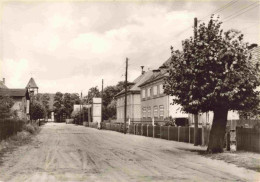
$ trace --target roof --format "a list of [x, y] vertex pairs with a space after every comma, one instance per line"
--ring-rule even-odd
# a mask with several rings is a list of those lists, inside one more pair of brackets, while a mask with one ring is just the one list
[[38, 86], [36, 84], [35, 80], [31, 77], [26, 87], [27, 88], [38, 88]]
[[0, 88], [8, 88], [1, 80], [0, 82]]
[[[148, 71], [144, 73], [137, 77], [133, 82], [134, 83], [136, 83], [127, 91], [130, 93], [140, 93], [140, 90], [139, 85], [143, 83], [148, 79], [149, 79], [152, 74], [152, 71]], [[116, 97], [121, 95], [125, 93], [125, 89], [123, 90], [114, 96]]]
[[164, 68], [166, 68], [170, 65], [171, 59], [171, 57], [169, 58], [159, 67], [158, 71], [153, 72], [153, 73], [146, 81], [139, 85], [139, 87], [141, 87], [153, 82], [163, 78], [168, 74], [167, 69]]
[[6, 88], [8, 89], [4, 88], [6, 89], [0, 89], [0, 96], [4, 96], [17, 97], [22, 97], [26, 96], [29, 97], [29, 94], [27, 89], [10, 89]]

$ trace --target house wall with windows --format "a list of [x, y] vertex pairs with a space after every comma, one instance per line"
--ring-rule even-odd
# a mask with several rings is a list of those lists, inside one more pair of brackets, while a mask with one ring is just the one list
[[151, 82], [147, 84], [141, 85], [141, 108], [142, 120], [143, 122], [148, 121], [152, 121], [152, 117], [156, 121], [162, 121], [169, 117], [175, 118], [184, 117], [188, 118], [188, 114], [184, 113], [181, 109], [181, 106], [176, 104], [173, 105], [171, 104], [174, 97], [164, 94], [163, 86], [164, 82], [164, 76], [159, 79]]

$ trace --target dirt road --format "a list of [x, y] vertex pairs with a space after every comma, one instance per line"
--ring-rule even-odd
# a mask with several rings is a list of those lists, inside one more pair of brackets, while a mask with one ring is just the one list
[[196, 153], [187, 151], [179, 148], [195, 148], [190, 144], [180, 143], [171, 141], [149, 138], [141, 136], [127, 135], [111, 131], [107, 131], [68, 124], [61, 124], [49, 123], [44, 126], [39, 134], [34, 139], [31, 143], [20, 147], [11, 153], [6, 154], [0, 167], [0, 181], [35, 182], [42, 182], [48, 181], [52, 182], [59, 181], [104, 181], [108, 182], [113, 181], [202, 181], [260, 181], [260, 173], [235, 166], [222, 161], [214, 160], [197, 155]]

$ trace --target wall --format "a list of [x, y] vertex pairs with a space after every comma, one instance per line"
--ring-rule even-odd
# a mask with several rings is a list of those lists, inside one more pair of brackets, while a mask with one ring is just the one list
[[26, 97], [12, 97], [13, 101], [14, 99], [14, 104], [12, 108], [10, 109], [17, 112], [17, 117], [18, 115], [19, 119], [27, 119], [26, 109], [27, 105]]
[[[165, 95], [161, 89], [160, 84], [161, 86], [164, 82], [163, 79], [161, 79], [141, 87], [141, 96], [140, 94], [141, 102], [141, 113], [142, 121], [151, 121], [154, 116], [155, 120], [156, 121], [162, 120], [165, 118], [169, 117], [169, 96]], [[148, 107], [151, 108], [151, 112], [150, 116], [151, 117], [147, 116], [147, 109]], [[154, 93], [154, 87], [157, 88], [157, 94]], [[148, 96], [148, 92], [151, 87], [151, 93], [149, 97]], [[154, 110], [155, 109], [154, 106], [157, 106], [157, 115]], [[145, 98], [143, 98], [143, 90], [145, 90]], [[163, 106], [163, 111], [162, 113], [162, 109], [160, 113], [160, 106]], [[146, 110], [146, 112], [143, 111], [144, 107]]]
[[[140, 98], [140, 94], [132, 94], [134, 93], [127, 95], [127, 118], [130, 118], [132, 122], [133, 121], [138, 121], [141, 119]], [[126, 96], [122, 95], [121, 96], [117, 98], [117, 122], [124, 122], [124, 109], [125, 97]]]

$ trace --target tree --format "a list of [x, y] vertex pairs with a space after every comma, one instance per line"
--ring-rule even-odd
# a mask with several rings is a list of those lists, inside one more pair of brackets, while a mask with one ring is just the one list
[[48, 94], [46, 93], [42, 95], [41, 99], [40, 99], [44, 109], [45, 113], [45, 117], [47, 117], [47, 119], [50, 111], [49, 106], [49, 104], [50, 98]]
[[[119, 81], [117, 85], [113, 86], [108, 86], [104, 88], [103, 97], [103, 115], [102, 115], [104, 120], [112, 119], [116, 118], [116, 102], [115, 98], [114, 98], [116, 94], [117, 94], [124, 89], [124, 81]], [[130, 85], [130, 82], [129, 83]]]
[[31, 120], [35, 120], [43, 118], [45, 113], [44, 110], [43, 106], [39, 103], [41, 102], [35, 101], [31, 103], [30, 108], [30, 116]]
[[72, 93], [71, 96], [71, 100], [73, 104], [80, 104], [80, 99], [79, 94], [75, 93]]
[[54, 105], [54, 111], [56, 115], [57, 120], [60, 121], [61, 121], [62, 114], [64, 113], [63, 97], [63, 94], [61, 92], [57, 92], [54, 97], [54, 102], [53, 107]]
[[213, 111], [214, 115], [212, 127], [210, 134], [208, 149], [209, 152], [222, 152], [223, 148], [225, 129], [227, 121], [227, 116], [228, 110], [240, 110], [252, 108], [257, 106], [259, 102], [258, 93], [255, 88], [260, 85], [259, 69], [256, 63], [252, 61], [248, 43], [243, 43], [243, 34], [235, 30], [231, 30], [227, 31], [223, 34], [221, 27], [222, 22], [212, 16], [207, 26], [205, 23], [199, 25], [196, 40], [192, 37], [182, 42], [183, 52], [172, 49], [172, 56], [169, 68], [169, 75], [165, 82], [164, 88], [166, 93], [175, 97], [173, 102], [182, 105], [184, 111], [191, 113]]
[[63, 97], [63, 99], [64, 109], [67, 116], [70, 117], [73, 110], [73, 102], [71, 96], [71, 94], [69, 93], [65, 93]]
[[98, 88], [96, 87], [98, 86], [94, 87], [93, 87], [89, 89], [88, 94], [86, 98], [86, 102], [88, 103], [92, 103], [93, 98], [96, 97], [100, 97], [101, 95], [101, 94]]
[[8, 96], [0, 96], [0, 119], [3, 119], [11, 117], [12, 114], [11, 109], [14, 104], [14, 103], [13, 99]]

